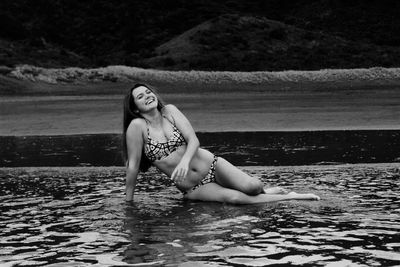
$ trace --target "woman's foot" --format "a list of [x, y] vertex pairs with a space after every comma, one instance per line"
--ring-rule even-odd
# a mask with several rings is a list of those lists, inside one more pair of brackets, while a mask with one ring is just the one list
[[314, 194], [309, 193], [307, 194], [300, 194], [295, 192], [291, 192], [287, 194], [293, 199], [302, 200], [320, 200], [320, 197]]
[[267, 194], [288, 194], [288, 191], [285, 189], [281, 187], [271, 187], [267, 188], [264, 188], [264, 193]]

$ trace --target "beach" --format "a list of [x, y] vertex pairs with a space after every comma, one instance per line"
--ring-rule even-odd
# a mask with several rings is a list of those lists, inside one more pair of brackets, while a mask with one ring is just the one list
[[[242, 92], [220, 93], [167, 93], [162, 95], [166, 103], [174, 104], [188, 117], [197, 132], [246, 131], [300, 131], [323, 130], [343, 130], [400, 129], [400, 95], [398, 87], [360, 90], [359, 88], [329, 92], [311, 90], [307, 92], [286, 91], [280, 92], [254, 92], [248, 93]], [[30, 135], [58, 135], [104, 133], [120, 133], [122, 128], [123, 95], [101, 95], [70, 96], [5, 96], [0, 99], [1, 105], [0, 135], [13, 135], [17, 136]]]
[[311, 131], [334, 130], [395, 130], [400, 129], [400, 69], [373, 68], [369, 69], [272, 72], [202, 72], [198, 71], [180, 72], [138, 69], [119, 66], [95, 69], [46, 69], [29, 66], [23, 66], [12, 71], [7, 75], [0, 75], [1, 110], [0, 127], [0, 136], [93, 134], [98, 133], [121, 133], [124, 93], [137, 81], [146, 81], [157, 87], [165, 103], [176, 105], [188, 118], [197, 132], [252, 131]]

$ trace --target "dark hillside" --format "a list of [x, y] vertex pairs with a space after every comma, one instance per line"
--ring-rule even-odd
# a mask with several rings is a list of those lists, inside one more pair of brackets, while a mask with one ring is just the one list
[[325, 68], [351, 68], [380, 66], [387, 67], [396, 66], [395, 62], [400, 62], [400, 48], [394, 47], [385, 47], [367, 43], [349, 41], [343, 38], [315, 31], [305, 30], [276, 21], [269, 20], [262, 17], [230, 15], [224, 15], [214, 19], [210, 20], [186, 32], [155, 49], [157, 55], [143, 61], [150, 67], [155, 68], [176, 69], [219, 70], [243, 71], [305, 69], [311, 70]]
[[[308, 69], [338, 67], [399, 66], [398, 51], [400, 44], [400, 2], [393, 0], [355, 0], [351, 1], [337, 0], [219, 0], [149, 0], [145, 1], [105, 0], [0, 0], [0, 65], [32, 64], [49, 67], [72, 66], [92, 67], [110, 65], [126, 65], [142, 67], [185, 69], [197, 68], [208, 69], [215, 67], [219, 69], [242, 69], [240, 62], [244, 62], [243, 70], [274, 69]], [[286, 43], [286, 53], [270, 54], [271, 44], [254, 37], [265, 33], [262, 29], [255, 27], [245, 31], [240, 24], [235, 25], [233, 20], [224, 26], [220, 23], [211, 23], [216, 26], [204, 32], [194, 34], [191, 43], [197, 43], [193, 49], [200, 49], [199, 53], [207, 55], [210, 59], [186, 58], [191, 61], [183, 64], [174, 61], [181, 55], [168, 55], [171, 59], [159, 60], [159, 50], [189, 30], [227, 14], [233, 14], [239, 17], [253, 17], [257, 20], [271, 20], [283, 22], [285, 31], [290, 31], [290, 25], [298, 29], [296, 34], [277, 32], [277, 39], [283, 34], [292, 41], [301, 40], [295, 49], [293, 43]], [[320, 44], [315, 48], [324, 50], [316, 53], [317, 58], [311, 59], [302, 54], [312, 51], [308, 46], [307, 38]], [[331, 42], [330, 37], [341, 49], [331, 48], [324, 44]], [[230, 42], [223, 44], [223, 50], [214, 50], [215, 46], [219, 45], [227, 38]], [[301, 30], [308, 32], [311, 36], [300, 38]], [[344, 55], [352, 57], [351, 62], [343, 61]], [[274, 64], [265, 65], [265, 61], [274, 61]], [[218, 61], [218, 65], [209, 65], [213, 61]], [[246, 41], [248, 49], [241, 48]], [[229, 27], [237, 29], [237, 32], [230, 31]], [[359, 57], [354, 60], [352, 52]], [[317, 59], [324, 53], [324, 58]], [[231, 50], [234, 55], [226, 53]], [[217, 42], [211, 43], [211, 38]]]

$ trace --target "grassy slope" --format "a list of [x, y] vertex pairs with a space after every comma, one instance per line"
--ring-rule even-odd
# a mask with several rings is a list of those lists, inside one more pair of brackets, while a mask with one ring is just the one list
[[345, 90], [349, 88], [359, 88], [364, 89], [369, 88], [396, 87], [400, 86], [400, 69], [372, 68], [368, 69], [334, 70], [304, 71], [265, 72], [216, 72], [194, 71], [166, 71], [135, 68], [123, 66], [110, 66], [105, 68], [91, 69], [70, 68], [64, 69], [51, 69], [39, 68], [26, 65], [11, 69], [9, 73], [0, 75], [0, 95], [83, 95], [106, 94], [122, 94], [134, 83], [139, 81], [149, 83], [161, 88], [164, 93], [191, 93], [214, 92], [251, 92], [297, 90], [327, 90], [331, 89], [338, 90]]

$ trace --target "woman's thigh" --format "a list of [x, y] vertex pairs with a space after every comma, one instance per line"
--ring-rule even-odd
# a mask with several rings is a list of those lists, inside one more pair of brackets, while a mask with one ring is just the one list
[[233, 189], [226, 188], [216, 183], [212, 182], [204, 185], [189, 193], [185, 195], [185, 199], [204, 201], [222, 202], [227, 203], [232, 203], [236, 202], [236, 200], [240, 198], [243, 193]]
[[217, 183], [218, 183], [224, 187], [231, 188], [243, 192], [247, 194], [253, 195], [261, 193], [263, 190], [263, 183], [258, 179], [247, 174], [233, 165], [229, 162], [223, 158], [219, 157], [216, 166], [215, 174]]

